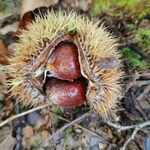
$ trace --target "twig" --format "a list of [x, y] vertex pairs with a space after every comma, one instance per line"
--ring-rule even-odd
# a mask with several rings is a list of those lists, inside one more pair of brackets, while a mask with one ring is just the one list
[[115, 128], [119, 130], [117, 131], [123, 131], [136, 128], [136, 127], [140, 127], [138, 128], [141, 129], [145, 127], [150, 125], [150, 121], [145, 122], [137, 125], [125, 126], [118, 125], [109, 121], [105, 122], [110, 126]]
[[86, 132], [91, 134], [92, 135], [96, 136], [101, 139], [102, 139], [107, 143], [110, 145], [112, 145], [110, 143], [103, 138], [98, 134], [95, 132], [83, 127], [84, 126], [82, 126], [78, 124], [75, 124], [82, 119], [83, 119], [91, 114], [91, 112], [90, 111], [84, 114], [78, 118], [74, 120], [71, 122], [67, 119], [62, 117], [63, 116], [60, 116], [54, 113], [50, 110], [51, 113], [55, 116], [64, 121], [68, 122], [68, 124], [67, 124], [60, 129], [56, 132], [54, 134], [50, 135], [50, 137], [38, 145], [39, 148], [43, 143], [48, 141], [55, 137], [56, 135], [60, 133], [67, 128], [72, 125], [73, 125], [81, 129]]
[[147, 127], [145, 126], [150, 126], [150, 121], [145, 122], [137, 125], [125, 126], [118, 125], [109, 121], [105, 122], [110, 126], [114, 128], [118, 129], [119, 133], [121, 131], [129, 130], [130, 129], [134, 129], [134, 130], [131, 136], [124, 144], [122, 148], [119, 149], [121, 150], [125, 150], [128, 144], [133, 140], [134, 140], [135, 136], [139, 130], [142, 130], [140, 129]]
[[138, 102], [139, 101], [150, 91], [150, 85], [147, 85], [142, 93], [136, 98]]
[[140, 87], [141, 86], [150, 84], [150, 80], [138, 80], [140, 81], [136, 81], [136, 85], [138, 85]]
[[137, 81], [138, 78], [134, 77], [136, 78], [133, 78], [132, 80], [127, 83], [126, 88], [126, 92], [132, 87], [136, 85], [139, 87], [143, 86], [144, 85], [149, 85], [150, 84], [150, 80], [139, 80]]
[[139, 79], [139, 74], [136, 72], [133, 77], [133, 78], [130, 79], [126, 85], [125, 89], [125, 93], [133, 86], [136, 84], [137, 79]]
[[144, 98], [145, 94], [146, 96], [150, 90], [150, 84], [146, 86], [143, 91], [136, 99], [134, 102], [135, 102], [135, 108], [142, 114], [143, 118], [147, 121], [149, 120], [147, 116], [143, 110], [142, 106], [140, 105], [140, 101]]
[[83, 119], [90, 115], [90, 111], [84, 114], [78, 118], [65, 125], [57, 131], [50, 136], [49, 135], [48, 139], [47, 139], [43, 142], [49, 141], [55, 137], [55, 136], [59, 134], [64, 130], [72, 125], [73, 125], [78, 122], [82, 119]]
[[11, 13], [9, 14], [8, 14], [2, 17], [0, 17], [0, 22], [4, 20], [8, 20], [9, 18], [13, 16], [13, 14]]
[[7, 119], [1, 123], [0, 122], [0, 127], [1, 127], [15, 119], [28, 114], [35, 111], [39, 110], [43, 108], [48, 107], [48, 105], [46, 104], [39, 106], [35, 108], [29, 110], [19, 114], [11, 117]]
[[[139, 74], [139, 77], [148, 76], [150, 76], [150, 72], [144, 73], [135, 72]], [[130, 74], [128, 75], [124, 75], [124, 78], [133, 77], [136, 75], [134, 74]]]
[[[85, 131], [86, 132], [91, 133], [89, 134], [94, 135], [100, 138], [103, 138], [100, 136], [96, 133], [95, 132], [83, 127], [84, 126], [82, 126], [78, 124], [74, 123], [75, 126]], [[60, 119], [69, 123], [71, 122], [67, 119], [55, 114], [52, 112], [51, 113], [56, 116]]]
[[142, 116], [145, 121], [149, 121], [149, 120], [146, 114], [143, 110], [143, 109], [137, 100], [133, 102], [135, 102], [135, 109], [140, 113], [141, 113]]
[[125, 150], [129, 143], [133, 140], [134, 140], [136, 133], [140, 130], [137, 128], [136, 127], [132, 134], [130, 138], [124, 143], [123, 147], [120, 148], [120, 150]]
[[136, 125], [126, 126], [124, 126], [118, 125], [109, 121], [105, 122], [110, 126], [117, 129], [118, 131], [118, 132], [127, 130], [135, 128]]

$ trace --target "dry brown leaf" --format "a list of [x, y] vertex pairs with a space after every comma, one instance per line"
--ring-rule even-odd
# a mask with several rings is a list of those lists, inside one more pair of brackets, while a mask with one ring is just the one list
[[16, 139], [11, 136], [11, 134], [9, 134], [5, 140], [0, 144], [0, 150], [13, 150], [14, 147], [16, 143]]
[[7, 48], [2, 40], [0, 38], [0, 64], [6, 65], [7, 63], [8, 65], [8, 60], [7, 59], [8, 55], [8, 51]]
[[[8, 135], [10, 135], [12, 131], [10, 126], [4, 126], [4, 127], [0, 129], [0, 144], [6, 139]], [[0, 116], [2, 112], [0, 109]]]
[[58, 0], [23, 0], [22, 5], [21, 16], [22, 18], [24, 14], [30, 11], [32, 11], [36, 9], [36, 8], [45, 7], [51, 7], [49, 6], [54, 5], [58, 3]]
[[2, 67], [2, 65], [0, 65], [0, 100], [2, 100], [6, 90], [7, 85], [6, 87], [6, 75], [3, 70]]
[[4, 68], [3, 67], [5, 66], [2, 66], [8, 64], [8, 59], [7, 61], [8, 55], [8, 50], [3, 41], [0, 39], [0, 100], [2, 100], [6, 90], [7, 85], [6, 87], [6, 73], [4, 72]]
[[5, 27], [0, 28], [0, 34], [5, 35], [6, 34], [10, 34], [12, 37], [13, 35], [16, 31], [18, 27], [19, 22], [17, 21], [16, 21], [12, 23], [4, 26]]
[[18, 30], [17, 31], [17, 35], [19, 33], [19, 29], [24, 29], [27, 25], [28, 23], [32, 21], [32, 13], [30, 12], [28, 12], [24, 14], [21, 19], [19, 23]]
[[24, 127], [22, 133], [23, 133], [23, 137], [26, 138], [30, 139], [33, 135], [33, 129], [30, 125], [26, 125], [28, 126]]
[[[32, 21], [32, 11], [33, 11], [38, 8], [45, 7], [49, 7], [58, 3], [59, 0], [23, 0], [22, 5], [21, 14], [21, 18], [18, 28], [18, 30], [26, 27], [27, 24]], [[16, 32], [19, 33], [19, 31]]]

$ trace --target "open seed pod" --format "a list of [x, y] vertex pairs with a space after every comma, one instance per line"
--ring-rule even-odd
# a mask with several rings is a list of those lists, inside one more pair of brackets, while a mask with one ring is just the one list
[[61, 107], [74, 107], [80, 104], [84, 101], [87, 100], [91, 108], [99, 112], [105, 116], [115, 109], [118, 97], [120, 93], [121, 87], [118, 82], [122, 74], [120, 56], [117, 50], [117, 45], [116, 41], [102, 26], [98, 27], [98, 22], [91, 21], [86, 17], [78, 16], [74, 13], [56, 12], [58, 13], [50, 12], [43, 17], [37, 17], [34, 22], [29, 25], [26, 30], [22, 30], [19, 36], [20, 40], [15, 49], [13, 55], [9, 60], [9, 69], [11, 76], [10, 82], [12, 94], [25, 104], [34, 105], [47, 101], [52, 105], [57, 105]]

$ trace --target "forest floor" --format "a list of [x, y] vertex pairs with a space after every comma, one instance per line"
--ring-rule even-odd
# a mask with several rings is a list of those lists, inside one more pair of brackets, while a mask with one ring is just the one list
[[[60, 2], [53, 0], [53, 3], [60, 5], [67, 10], [73, 10], [80, 14], [86, 14], [91, 18], [93, 15], [96, 20], [101, 20], [101, 21], [113, 35], [119, 39], [119, 45], [118, 49], [122, 55], [123, 61], [123, 69], [125, 73], [123, 81], [124, 88], [123, 96], [120, 100], [117, 113], [114, 120], [107, 120], [95, 113], [89, 111], [88, 105], [84, 104], [74, 109], [66, 111], [53, 106], [51, 109], [46, 109], [46, 105], [35, 108], [29, 108], [15, 102], [15, 98], [10, 97], [9, 93], [6, 92], [5, 96], [0, 102], [0, 150], [12, 150], [10, 149], [19, 150], [24, 149], [28, 150], [32, 149], [41, 150], [108, 150], [144, 150], [150, 150], [150, 2], [139, 0], [131, 0], [129, 3], [128, 0], [109, 1], [101, 0], [78, 0], [74, 1], [64, 0]], [[16, 41], [15, 35], [20, 21], [21, 2], [7, 0], [6, 1], [0, 0], [0, 64], [4, 65], [8, 64], [7, 60], [3, 55], [9, 56], [13, 51]], [[2, 73], [0, 75], [0, 82], [3, 78]]]

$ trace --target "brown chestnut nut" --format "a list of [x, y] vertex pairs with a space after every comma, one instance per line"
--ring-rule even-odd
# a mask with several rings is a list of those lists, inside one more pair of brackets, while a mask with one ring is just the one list
[[55, 78], [66, 80], [73, 80], [79, 78], [81, 75], [79, 62], [78, 57], [77, 47], [74, 44], [70, 43], [61, 42], [61, 43], [57, 45], [57, 46], [53, 52], [47, 64], [47, 68], [46, 68], [48, 72], [48, 76], [57, 77]]
[[86, 99], [85, 95], [86, 91], [86, 88], [85, 81], [80, 79], [73, 82], [66, 81], [62, 80], [54, 79], [50, 79], [46, 84], [46, 95], [51, 103], [58, 105], [62, 107], [74, 107], [80, 104]]

